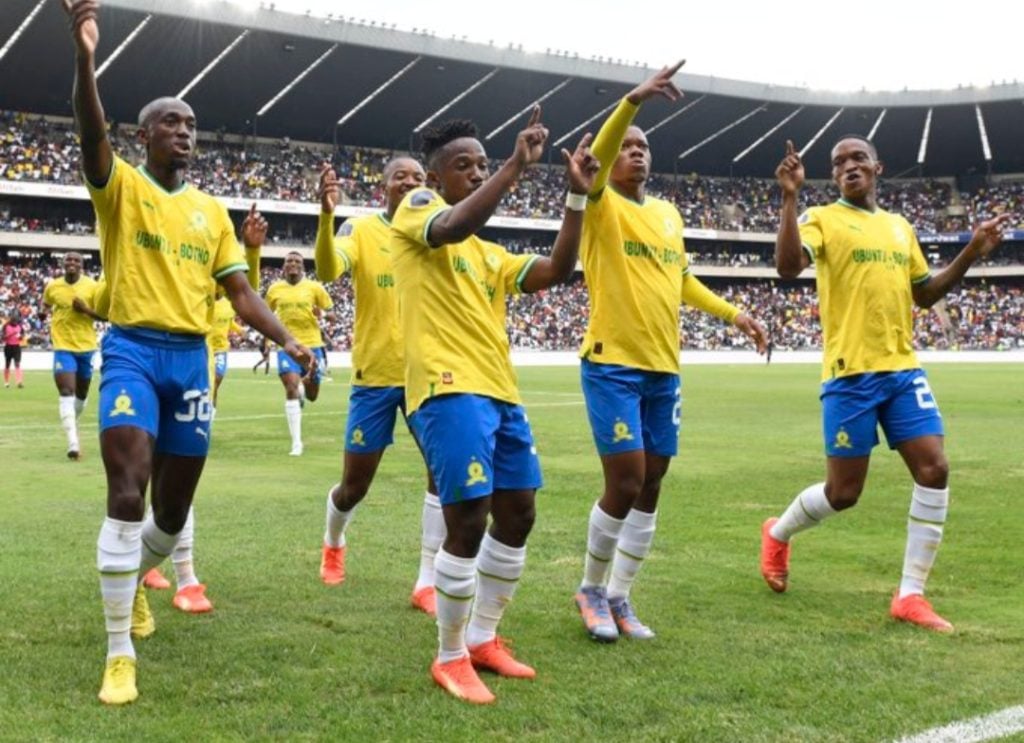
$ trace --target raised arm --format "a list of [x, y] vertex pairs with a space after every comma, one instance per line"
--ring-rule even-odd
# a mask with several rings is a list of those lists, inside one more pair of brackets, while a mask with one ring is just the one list
[[80, 138], [83, 172], [90, 183], [96, 186], [104, 186], [112, 170], [113, 152], [107, 136], [105, 117], [98, 90], [95, 72], [95, 54], [99, 39], [98, 22], [99, 0], [61, 0], [63, 7], [69, 18], [69, 24], [76, 51], [76, 70], [73, 91], [73, 103], [76, 122]]
[[536, 258], [522, 283], [522, 292], [531, 293], [568, 280], [572, 275], [577, 262], [587, 195], [590, 191], [600, 165], [589, 148], [593, 135], [586, 133], [572, 154], [566, 149], [560, 150], [565, 161], [569, 188], [564, 216], [550, 256]]
[[594, 140], [592, 148], [594, 155], [601, 164], [589, 194], [597, 196], [606, 186], [612, 169], [621, 149], [626, 133], [642, 103], [658, 95], [673, 101], [678, 100], [683, 94], [671, 79], [686, 62], [682, 59], [674, 65], [665, 67], [628, 93], [602, 126]]
[[987, 255], [999, 245], [1003, 237], [1003, 229], [1013, 218], [1012, 214], [1006, 213], [982, 222], [976, 229], [969, 243], [946, 268], [922, 283], [914, 284], [912, 288], [913, 300], [919, 307], [926, 308], [930, 307], [944, 297], [955, 284], [959, 282], [973, 263]]
[[257, 211], [255, 201], [242, 224], [242, 238], [247, 269], [247, 279], [251, 288], [258, 294], [260, 287], [260, 270], [261, 248], [265, 241], [269, 226], [268, 221]]
[[799, 191], [805, 181], [805, 171], [800, 156], [796, 151], [792, 141], [787, 140], [785, 156], [776, 170], [776, 177], [782, 192], [782, 204], [779, 229], [776, 237], [775, 260], [777, 271], [782, 278], [790, 279], [796, 277], [810, 264], [810, 260], [803, 248], [799, 231], [797, 208]]
[[314, 256], [317, 279], [322, 282], [333, 282], [345, 272], [346, 266], [336, 250], [334, 235], [334, 214], [338, 199], [339, 186], [336, 174], [328, 162], [321, 169], [318, 192], [321, 208], [319, 217]]
[[535, 105], [526, 128], [518, 134], [513, 154], [488, 178], [472, 193], [451, 208], [443, 212], [431, 222], [427, 238], [430, 245], [435, 247], [460, 242], [482, 229], [495, 211], [501, 200], [528, 166], [540, 160], [549, 132], [540, 121], [541, 108]]

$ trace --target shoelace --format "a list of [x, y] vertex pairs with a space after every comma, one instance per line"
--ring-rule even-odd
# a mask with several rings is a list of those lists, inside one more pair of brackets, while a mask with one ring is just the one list
[[594, 615], [601, 619], [607, 620], [611, 621], [611, 616], [608, 603], [604, 596], [596, 589], [584, 589], [583, 594], [588, 598], [588, 605]]

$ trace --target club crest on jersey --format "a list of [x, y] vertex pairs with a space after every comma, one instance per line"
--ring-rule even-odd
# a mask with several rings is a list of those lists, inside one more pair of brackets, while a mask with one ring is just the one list
[[487, 255], [485, 261], [489, 269], [493, 270], [497, 270], [500, 265], [500, 260], [497, 255], [492, 254]]
[[131, 399], [123, 388], [120, 393], [115, 399], [113, 408], [109, 414], [110, 417], [116, 417], [122, 415], [131, 416], [135, 416], [136, 412], [132, 406], [133, 404]]
[[904, 245], [909, 242], [908, 237], [905, 230], [903, 230], [898, 222], [893, 222], [891, 226], [894, 239], [898, 244]]
[[473, 458], [467, 468], [467, 473], [466, 488], [475, 484], [484, 484], [488, 482], [483, 465], [474, 458]]
[[191, 233], [197, 233], [212, 239], [212, 235], [210, 233], [208, 220], [206, 216], [202, 211], [197, 210], [192, 212], [189, 218], [189, 224], [188, 231]]

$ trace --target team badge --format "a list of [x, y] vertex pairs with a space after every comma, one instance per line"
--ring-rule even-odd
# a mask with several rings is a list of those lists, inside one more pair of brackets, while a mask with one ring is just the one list
[[364, 434], [361, 428], [357, 427], [352, 433], [350, 444], [358, 446], [365, 446]]
[[488, 482], [483, 465], [474, 458], [467, 467], [467, 474], [466, 487], [474, 485]]
[[113, 408], [110, 413], [110, 417], [116, 417], [122, 415], [131, 416], [135, 416], [136, 412], [132, 406], [132, 400], [123, 389], [115, 399]]
[[837, 433], [835, 439], [833, 446], [834, 449], [849, 449], [853, 448], [849, 434], [841, 427]]
[[628, 424], [622, 420], [617, 420], [613, 427], [613, 443], [618, 443], [624, 441], [630, 441], [634, 440], [634, 436], [630, 431]]

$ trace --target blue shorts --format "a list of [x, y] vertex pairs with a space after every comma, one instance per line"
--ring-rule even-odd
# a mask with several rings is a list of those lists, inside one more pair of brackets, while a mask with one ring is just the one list
[[614, 364], [593, 363], [585, 359], [581, 363], [581, 381], [589, 419], [597, 450], [601, 456], [639, 450], [662, 456], [675, 456], [678, 451], [678, 438], [681, 420], [681, 380], [678, 374], [647, 371]]
[[830, 457], [866, 457], [879, 442], [877, 428], [880, 423], [891, 450], [906, 441], [924, 436], [945, 435], [942, 419], [923, 369], [905, 371], [864, 373], [830, 380], [822, 384], [823, 424], [826, 455]]
[[202, 336], [167, 333], [145, 329], [112, 327], [103, 339], [99, 411], [101, 432], [119, 426], [133, 426], [144, 430], [155, 438], [155, 450], [160, 453], [184, 456], [206, 456], [209, 446], [211, 408], [207, 346]]
[[228, 368], [228, 353], [225, 351], [214, 353], [215, 376], [219, 379], [226, 376]]
[[392, 444], [397, 411], [401, 411], [405, 417], [405, 400], [404, 387], [373, 387], [352, 385], [345, 436], [345, 450], [354, 453], [371, 453], [380, 451]]
[[489, 496], [496, 490], [517, 490], [536, 489], [542, 486], [540, 466], [529, 424], [522, 406], [472, 394], [448, 394], [431, 398], [410, 416], [409, 421], [437, 484], [442, 505]]
[[53, 356], [53, 374], [72, 373], [81, 379], [87, 380], [91, 379], [93, 372], [92, 362], [95, 351], [77, 352], [62, 350], [55, 350]]
[[[279, 376], [289, 373], [295, 373], [301, 377], [305, 375], [306, 371], [298, 362], [281, 349], [277, 349], [277, 356], [278, 372]], [[318, 367], [312, 378], [314, 382], [319, 384], [323, 377], [323, 371], [326, 366], [326, 358], [323, 346], [310, 349], [318, 362]]]

